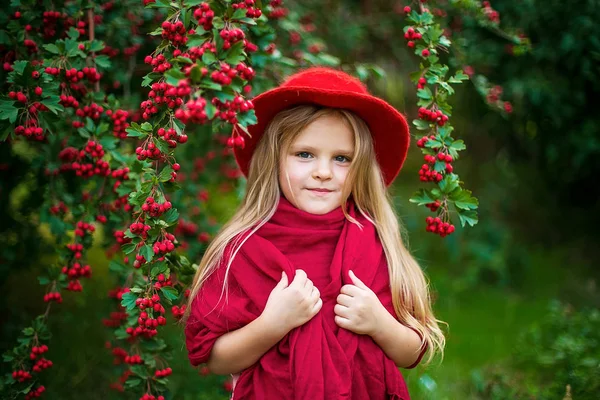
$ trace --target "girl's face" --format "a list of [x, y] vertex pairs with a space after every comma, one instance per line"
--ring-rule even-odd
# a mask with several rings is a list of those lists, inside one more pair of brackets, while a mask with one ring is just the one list
[[354, 134], [350, 127], [338, 117], [326, 115], [317, 119], [307, 126], [296, 138], [288, 150], [280, 159], [279, 185], [286, 199], [300, 209], [313, 214], [325, 214], [335, 209], [341, 205], [341, 192], [348, 173], [350, 164], [354, 153]]

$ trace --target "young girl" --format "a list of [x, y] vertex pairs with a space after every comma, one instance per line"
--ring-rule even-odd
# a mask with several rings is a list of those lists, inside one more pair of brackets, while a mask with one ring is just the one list
[[206, 363], [214, 374], [234, 374], [233, 399], [282, 399], [321, 400], [410, 399], [399, 368], [414, 368], [429, 348], [428, 363], [435, 353], [443, 351], [445, 340], [432, 311], [426, 280], [421, 270], [402, 242], [399, 224], [386, 190], [399, 172], [406, 156], [410, 137], [405, 117], [384, 101], [369, 94], [360, 81], [340, 71], [320, 67], [311, 68], [291, 76], [279, 87], [261, 94], [253, 100], [259, 124], [249, 128], [251, 135], [244, 148], [235, 150], [236, 160], [248, 180], [246, 195], [238, 211], [213, 240], [202, 259], [194, 280], [186, 314], [186, 343], [192, 365]]

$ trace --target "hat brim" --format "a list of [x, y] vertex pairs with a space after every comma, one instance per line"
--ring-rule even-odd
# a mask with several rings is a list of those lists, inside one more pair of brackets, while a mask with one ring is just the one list
[[410, 140], [409, 126], [404, 116], [388, 103], [374, 96], [352, 92], [300, 86], [275, 88], [260, 95], [252, 100], [258, 123], [248, 127], [251, 138], [245, 137], [245, 145], [243, 149], [236, 147], [234, 151], [237, 163], [244, 175], [248, 176], [249, 166], [252, 155], [268, 124], [277, 113], [291, 107], [303, 104], [315, 104], [327, 107], [345, 109], [354, 113], [363, 119], [368, 126], [373, 139], [375, 153], [382, 172], [385, 184], [390, 185], [398, 174], [406, 157]]

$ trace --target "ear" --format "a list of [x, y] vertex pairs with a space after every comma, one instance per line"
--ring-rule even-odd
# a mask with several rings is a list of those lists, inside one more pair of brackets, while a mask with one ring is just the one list
[[354, 285], [360, 288], [366, 289], [370, 289], [352, 272], [354, 271], [349, 271], [349, 275]]

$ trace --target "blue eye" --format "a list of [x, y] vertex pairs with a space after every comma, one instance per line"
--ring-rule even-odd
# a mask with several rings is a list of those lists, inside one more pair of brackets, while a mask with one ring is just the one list
[[337, 156], [336, 159], [336, 161], [343, 162], [349, 162], [350, 160], [345, 156]]
[[307, 152], [300, 152], [295, 155], [298, 156], [301, 158], [309, 158], [307, 157], [311, 155], [311, 154]]

